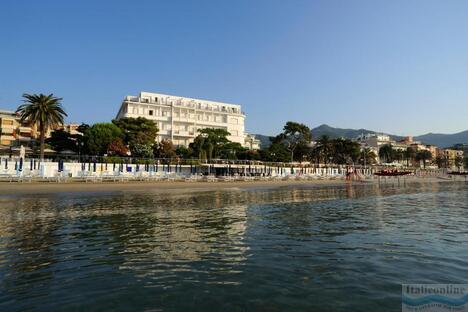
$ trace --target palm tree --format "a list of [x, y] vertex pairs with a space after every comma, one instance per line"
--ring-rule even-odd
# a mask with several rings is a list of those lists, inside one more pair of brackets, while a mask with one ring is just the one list
[[369, 148], [365, 148], [361, 151], [362, 157], [362, 164], [367, 165], [371, 165], [375, 163], [376, 161], [377, 156], [375, 152]]
[[426, 163], [427, 161], [432, 159], [432, 154], [427, 150], [420, 150], [422, 151], [418, 151], [416, 155], [416, 159], [423, 162], [423, 166], [425, 170], [426, 167]]
[[408, 168], [411, 160], [412, 163], [416, 156], [416, 151], [414, 147], [406, 147], [408, 148], [404, 151], [404, 155], [406, 159], [407, 166]]
[[395, 154], [391, 144], [386, 144], [382, 146], [381, 146], [379, 150], [379, 158], [385, 160], [386, 163], [390, 163], [393, 162]]
[[317, 142], [317, 146], [316, 148], [318, 151], [319, 156], [323, 159], [325, 164], [327, 164], [330, 156], [330, 158], [331, 158], [334, 152], [334, 145], [332, 141], [328, 135], [322, 135]]
[[42, 161], [44, 158], [44, 144], [46, 131], [51, 127], [64, 124], [64, 117], [67, 115], [62, 107], [60, 102], [62, 98], [53, 97], [53, 94], [46, 95], [42, 94], [24, 94], [23, 96], [25, 104], [20, 105], [16, 111], [20, 116], [21, 122], [25, 122], [39, 126], [40, 138], [40, 157]]

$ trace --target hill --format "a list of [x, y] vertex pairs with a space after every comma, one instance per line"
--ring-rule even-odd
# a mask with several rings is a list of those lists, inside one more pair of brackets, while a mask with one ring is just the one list
[[[420, 141], [426, 144], [432, 144], [443, 148], [452, 146], [459, 143], [468, 143], [468, 130], [453, 134], [442, 134], [430, 133], [414, 137], [414, 140]], [[357, 129], [337, 128], [324, 124], [311, 130], [314, 139], [318, 138], [324, 135], [327, 135], [332, 138], [338, 138], [340, 137], [353, 139], [362, 134], [373, 133], [381, 133], [381, 132], [365, 129]], [[269, 136], [262, 135], [256, 133], [256, 137], [261, 141], [261, 147], [266, 147], [270, 145]], [[393, 140], [399, 140], [403, 138], [402, 136], [388, 134]]]
[[445, 134], [429, 133], [424, 135], [418, 136], [413, 139], [421, 141], [427, 144], [431, 144], [436, 145], [440, 147], [449, 147], [459, 143], [468, 143], [468, 130], [453, 134]]

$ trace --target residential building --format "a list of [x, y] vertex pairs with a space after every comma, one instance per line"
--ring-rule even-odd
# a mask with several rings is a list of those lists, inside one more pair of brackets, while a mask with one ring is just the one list
[[464, 155], [464, 151], [460, 150], [450, 149], [439, 149], [438, 154], [438, 156], [445, 160], [448, 167], [456, 167], [460, 165], [458, 162], [462, 160]]
[[380, 148], [382, 145], [395, 143], [390, 137], [389, 135], [384, 134], [370, 133], [366, 133], [368, 134], [363, 134], [358, 137], [357, 141], [366, 146], [372, 148]]
[[245, 135], [244, 146], [250, 149], [251, 150], [258, 150], [260, 149], [261, 141], [255, 137], [256, 136], [251, 134], [247, 134]]
[[72, 135], [75, 135], [80, 134], [82, 133], [78, 132], [78, 127], [79, 129], [80, 124], [74, 123], [69, 123], [71, 124], [66, 124], [55, 127], [53, 130], [62, 130]]
[[225, 129], [230, 133], [229, 140], [237, 142], [246, 147], [252, 146], [256, 146], [256, 142], [251, 142], [250, 138], [246, 140], [244, 124], [246, 115], [241, 111], [241, 105], [199, 99], [176, 96], [158, 93], [140, 92], [139, 96], [126, 96], [122, 103], [116, 118], [133, 117], [131, 118], [143, 117], [153, 121], [157, 124], [159, 131], [156, 140], [170, 139], [175, 146], [188, 146], [198, 134], [198, 129], [209, 128]]
[[0, 145], [5, 146], [18, 146], [22, 145], [26, 146], [30, 145], [31, 141], [36, 137], [36, 132], [34, 128], [29, 125], [25, 124], [21, 122], [19, 116], [15, 112], [3, 110], [0, 110]]

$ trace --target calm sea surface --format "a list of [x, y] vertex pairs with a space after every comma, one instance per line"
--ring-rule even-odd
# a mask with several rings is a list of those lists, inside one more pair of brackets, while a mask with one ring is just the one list
[[401, 309], [401, 283], [468, 283], [468, 185], [444, 183], [406, 186], [383, 186], [313, 187], [303, 186], [245, 190], [229, 189], [218, 191], [165, 194], [150, 191], [125, 193], [67, 193], [44, 195], [0, 196], [0, 311], [37, 310], [41, 311], [62, 310], [98, 311], [102, 310], [191, 311], [292, 311], [297, 310], [330, 311], [397, 311]]

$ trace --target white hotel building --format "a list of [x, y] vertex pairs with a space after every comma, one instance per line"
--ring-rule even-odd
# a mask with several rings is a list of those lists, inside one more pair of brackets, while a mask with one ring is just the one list
[[157, 124], [159, 131], [156, 140], [170, 139], [174, 145], [178, 145], [188, 146], [198, 134], [197, 130], [205, 128], [215, 128], [226, 129], [231, 135], [227, 138], [233, 142], [237, 142], [248, 148], [259, 149], [259, 142], [256, 138], [252, 143], [252, 137], [246, 133], [244, 127], [245, 115], [241, 110], [241, 105], [183, 97], [157, 93], [140, 92], [139, 96], [126, 96], [115, 119], [130, 117], [134, 118], [143, 117], [153, 121]]

